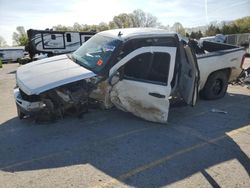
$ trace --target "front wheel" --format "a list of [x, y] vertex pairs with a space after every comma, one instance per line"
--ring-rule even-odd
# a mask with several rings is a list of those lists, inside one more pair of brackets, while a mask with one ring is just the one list
[[18, 106], [17, 108], [17, 114], [19, 118], [20, 119], [24, 119], [25, 115], [19, 108]]
[[206, 83], [203, 89], [201, 90], [200, 95], [203, 99], [211, 100], [216, 99], [222, 98], [226, 93], [228, 86], [228, 71], [219, 71], [212, 73], [208, 78]]

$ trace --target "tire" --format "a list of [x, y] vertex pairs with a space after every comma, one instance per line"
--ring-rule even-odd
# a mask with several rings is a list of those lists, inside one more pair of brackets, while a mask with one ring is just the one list
[[20, 65], [21, 63], [21, 58], [17, 58], [16, 63], [17, 61]]
[[215, 72], [210, 75], [209, 76], [206, 83], [204, 87], [201, 91], [200, 94], [201, 98], [208, 100], [220, 99], [221, 98], [225, 96], [228, 86], [229, 72], [225, 70], [223, 71], [219, 71]]
[[24, 119], [25, 115], [22, 111], [21, 113], [21, 111], [17, 106], [17, 113], [20, 120]]

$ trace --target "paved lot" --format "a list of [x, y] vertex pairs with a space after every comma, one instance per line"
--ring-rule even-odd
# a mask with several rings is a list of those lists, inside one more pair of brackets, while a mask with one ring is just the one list
[[[187, 107], [171, 108], [169, 116], [169, 123], [165, 125], [147, 122], [131, 115], [114, 109], [106, 111], [97, 111], [88, 113], [81, 119], [69, 117], [52, 124], [36, 124], [31, 120], [24, 120], [20, 121], [17, 117], [12, 92], [15, 82], [15, 76], [16, 64], [9, 64], [0, 69], [0, 183], [0, 187], [138, 187], [158, 187], [162, 186], [181, 187], [250, 187], [250, 99], [250, 90], [245, 87], [237, 86], [230, 86], [227, 95], [222, 100], [208, 101], [199, 100], [196, 107]], [[227, 114], [210, 112], [214, 108], [227, 111]]]

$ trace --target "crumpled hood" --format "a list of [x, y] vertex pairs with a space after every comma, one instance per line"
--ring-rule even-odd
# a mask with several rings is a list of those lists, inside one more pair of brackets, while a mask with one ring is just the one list
[[40, 60], [24, 65], [17, 69], [16, 76], [17, 80], [17, 84], [21, 90], [25, 92], [26, 94], [31, 95], [35, 94], [37, 95], [45, 91], [55, 88], [59, 86], [77, 81], [95, 76], [95, 73], [77, 64], [67, 57], [67, 55], [60, 55]]

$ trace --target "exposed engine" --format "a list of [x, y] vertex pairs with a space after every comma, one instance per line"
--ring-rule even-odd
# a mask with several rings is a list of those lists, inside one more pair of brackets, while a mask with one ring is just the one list
[[90, 99], [89, 100], [89, 95], [94, 88], [95, 90], [95, 84], [92, 83], [85, 80], [81, 80], [76, 82], [68, 84], [46, 92], [42, 94], [40, 94], [40, 99], [45, 103], [45, 107], [37, 118], [40, 120], [40, 119], [45, 120], [54, 120], [59, 118], [63, 118], [65, 114], [75, 115], [79, 117], [83, 114], [87, 112], [90, 104], [91, 103], [95, 102]]

